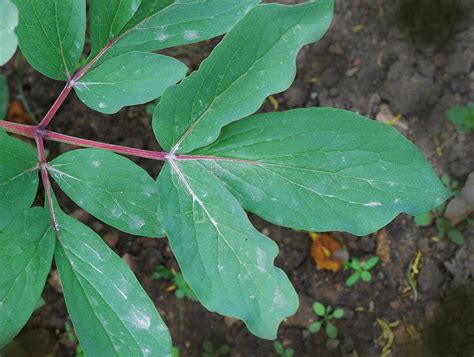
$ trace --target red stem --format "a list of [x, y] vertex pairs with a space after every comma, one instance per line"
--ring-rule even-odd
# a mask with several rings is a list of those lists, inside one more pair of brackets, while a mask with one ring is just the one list
[[44, 150], [44, 146], [38, 145], [38, 139], [47, 140], [64, 143], [77, 146], [100, 149], [110, 151], [129, 156], [134, 156], [148, 159], [164, 161], [168, 159], [168, 153], [155, 151], [145, 150], [110, 144], [84, 139], [46, 130], [42, 130], [34, 126], [25, 125], [2, 121], [0, 121], [0, 128], [4, 128], [8, 132], [37, 140], [37, 144], [40, 162], [45, 161], [44, 154], [40, 150]]
[[108, 42], [106, 46], [88, 63], [73, 76], [73, 78], [68, 80], [65, 86], [56, 100], [50, 109], [45, 116], [38, 125], [38, 130], [44, 130], [53, 119], [55, 115], [73, 88], [75, 83], [85, 75], [89, 70], [110, 48], [115, 42], [113, 40]]
[[168, 152], [161, 152], [145, 150], [133, 148], [117, 145], [104, 143], [70, 136], [54, 132], [48, 131], [44, 131], [44, 139], [59, 142], [65, 143], [82, 147], [94, 148], [99, 149], [110, 151], [129, 156], [134, 156], [148, 159], [165, 161], [167, 160]]
[[38, 129], [39, 128], [44, 130], [54, 117], [57, 112], [69, 94], [72, 89], [71, 81], [68, 81], [58, 97], [50, 109], [45, 116], [38, 125]]
[[94, 58], [74, 75], [72, 79], [72, 84], [82, 78], [82, 76], [86, 74], [93, 65], [111, 48], [116, 41], [112, 40], [108, 42]]
[[47, 202], [49, 207], [51, 218], [52, 226], [56, 234], [58, 233], [58, 226], [53, 204], [52, 192], [51, 185], [48, 172], [47, 167], [45, 152], [43, 138], [41, 135], [38, 135], [39, 131], [35, 135], [35, 139], [37, 146], [40, 164], [40, 171], [43, 185]]

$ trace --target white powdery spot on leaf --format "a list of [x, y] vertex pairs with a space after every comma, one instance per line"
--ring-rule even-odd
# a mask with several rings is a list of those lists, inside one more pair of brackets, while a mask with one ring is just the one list
[[379, 202], [371, 202], [363, 204], [364, 206], [369, 207], [375, 207], [380, 206], [383, 204]]
[[73, 85], [73, 87], [79, 91], [89, 90], [89, 84], [86, 82], [75, 82]]
[[103, 109], [107, 107], [107, 104], [103, 102], [101, 102], [98, 104], [99, 108]]
[[265, 265], [265, 253], [261, 248], [257, 248], [256, 253], [257, 263], [257, 267], [259, 271], [264, 273], [268, 271], [266, 270]]
[[142, 228], [145, 224], [145, 221], [140, 217], [136, 215], [132, 215], [131, 217], [130, 215], [130, 219], [128, 224], [131, 229], [138, 229]]
[[140, 328], [141, 329], [149, 329], [151, 325], [151, 317], [140, 311], [136, 309], [132, 311], [132, 320], [136, 327]]
[[187, 30], [186, 30], [183, 37], [187, 40], [195, 40], [199, 38], [199, 33], [197, 31]]
[[156, 39], [161, 42], [166, 40], [170, 37], [169, 36], [166, 32], [162, 30], [163, 31], [158, 31], [156, 34]]
[[123, 210], [119, 205], [115, 205], [112, 210], [111, 213], [112, 217], [114, 218], [118, 218], [122, 216], [123, 214]]

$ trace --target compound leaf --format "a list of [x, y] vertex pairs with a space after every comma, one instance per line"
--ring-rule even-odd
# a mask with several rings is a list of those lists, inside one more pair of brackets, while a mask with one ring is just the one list
[[132, 52], [110, 59], [88, 73], [78, 81], [74, 83], [75, 90], [82, 102], [91, 108], [102, 113], [111, 114], [118, 112], [122, 107], [127, 106], [146, 103], [162, 95], [165, 89], [181, 80], [186, 75], [187, 67], [179, 61], [170, 57], [144, 52]]
[[14, 4], [9, 0], [1, 0], [0, 3], [0, 66], [4, 65], [14, 54], [17, 48], [18, 44], [18, 39], [14, 31], [18, 23], [19, 17], [18, 10]]
[[20, 21], [16, 31], [18, 36], [21, 50], [28, 61], [36, 70], [53, 79], [60, 80], [67, 80], [73, 73], [82, 53], [85, 38], [86, 22], [86, 0], [14, 0], [20, 12]]
[[317, 40], [326, 32], [332, 18], [333, 0], [307, 3], [295, 6], [285, 6], [277, 4], [268, 4], [255, 7], [235, 26], [202, 64], [200, 68], [180, 84], [167, 90], [161, 99], [154, 113], [153, 129], [162, 147], [172, 153], [185, 153], [208, 144], [215, 140], [223, 126], [255, 112], [260, 106], [268, 95], [288, 89], [294, 78], [296, 70], [295, 62], [298, 51], [302, 46]]
[[438, 178], [419, 150], [411, 143], [390, 126], [370, 120], [348, 111], [335, 109], [311, 108], [278, 113], [257, 115], [232, 124], [222, 130], [222, 134], [216, 142], [208, 147], [195, 151], [194, 155], [210, 156], [201, 163], [228, 185], [229, 190], [235, 195], [246, 209], [273, 223], [298, 229], [321, 232], [338, 230], [347, 231], [357, 235], [366, 235], [385, 225], [401, 212], [417, 215], [438, 206], [451, 195]]
[[236, 199], [230, 194], [222, 183], [214, 177], [198, 162], [178, 162], [171, 160], [160, 173], [158, 184], [161, 197], [160, 206], [161, 219], [169, 238], [172, 249], [179, 263], [184, 277], [196, 294], [199, 300], [207, 309], [225, 315], [242, 319], [253, 333], [261, 338], [276, 339], [276, 331], [280, 322], [295, 312], [298, 304], [298, 298], [286, 275], [272, 264], [279, 250], [274, 242], [257, 231], [250, 223], [245, 213]]
[[116, 154], [106, 151], [91, 149], [82, 149], [68, 152], [53, 160], [48, 166], [49, 172], [64, 192], [82, 208], [107, 224], [125, 232], [137, 235], [151, 237], [160, 237], [164, 235], [164, 231], [158, 219], [158, 190], [154, 181], [145, 170], [128, 159]]
[[158, 313], [153, 303], [146, 294], [129, 268], [91, 229], [60, 212], [56, 212], [59, 228], [55, 257], [67, 307], [80, 343], [87, 356], [169, 356], [171, 352], [171, 341], [168, 330]]
[[128, 22], [134, 15], [140, 6], [141, 0], [91, 0], [89, 14], [92, 55], [97, 53], [106, 45], [108, 41], [114, 39]]
[[125, 27], [105, 56], [106, 58], [130, 51], [154, 51], [170, 47], [194, 43], [218, 36], [226, 32], [251, 8], [260, 2], [260, 0], [206, 0], [202, 1], [188, 0], [175, 1], [169, 0], [143, 0], [136, 14]]
[[37, 159], [35, 151], [27, 145], [5, 134], [3, 130], [0, 130], [0, 231], [17, 215], [30, 207], [35, 197], [39, 183]]
[[49, 214], [45, 209], [36, 207], [27, 210], [15, 218], [0, 234], [0, 349], [9, 343], [21, 329], [30, 317], [35, 309], [44, 287], [45, 282], [51, 266], [55, 243], [55, 238]]

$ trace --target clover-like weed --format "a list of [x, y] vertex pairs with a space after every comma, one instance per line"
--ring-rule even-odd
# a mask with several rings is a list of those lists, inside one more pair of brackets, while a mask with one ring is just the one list
[[312, 333], [317, 333], [324, 328], [326, 334], [329, 338], [333, 339], [337, 338], [338, 334], [338, 328], [333, 324], [334, 320], [340, 319], [344, 317], [344, 309], [340, 308], [333, 309], [330, 305], [326, 306], [319, 302], [313, 302], [313, 310], [314, 314], [318, 317], [318, 320], [311, 323], [308, 330]]
[[352, 286], [360, 280], [366, 282], [370, 282], [372, 279], [372, 274], [370, 270], [378, 264], [379, 260], [378, 256], [374, 256], [365, 261], [361, 261], [361, 260], [357, 258], [352, 258], [344, 264], [344, 270], [353, 270], [353, 272], [345, 282], [346, 286]]

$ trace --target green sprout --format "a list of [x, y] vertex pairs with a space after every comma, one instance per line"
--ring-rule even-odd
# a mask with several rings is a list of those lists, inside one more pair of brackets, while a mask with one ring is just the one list
[[308, 330], [312, 333], [318, 333], [325, 325], [325, 331], [327, 336], [331, 339], [335, 339], [338, 335], [338, 331], [337, 327], [333, 324], [333, 320], [343, 318], [344, 314], [344, 309], [340, 308], [333, 309], [330, 305], [326, 306], [318, 302], [314, 302], [313, 307], [313, 311], [319, 319], [311, 323]]
[[156, 267], [155, 271], [152, 276], [153, 279], [160, 280], [169, 280], [174, 284], [169, 287], [171, 291], [175, 290], [175, 296], [180, 299], [187, 298], [192, 301], [198, 301], [198, 300], [194, 292], [185, 280], [181, 272], [177, 272], [163, 265], [160, 265]]
[[203, 343], [202, 348], [203, 348], [203, 352], [202, 357], [215, 357], [225, 355], [230, 353], [230, 346], [226, 344], [221, 345], [218, 349], [215, 347], [212, 342], [206, 339]]
[[[415, 224], [420, 227], [430, 227], [434, 221], [437, 231], [437, 237], [441, 239], [447, 237], [454, 243], [460, 245], [464, 244], [465, 240], [463, 234], [453, 226], [450, 223], [443, 215], [447, 205], [446, 202], [437, 207], [431, 211], [421, 214], [415, 217]], [[441, 180], [445, 185], [445, 186], [456, 195], [458, 195], [460, 191], [460, 185], [458, 181], [452, 179], [447, 175], [442, 175]]]
[[295, 352], [293, 348], [285, 348], [281, 342], [277, 341], [275, 341], [274, 344], [274, 348], [278, 355], [284, 357], [293, 357]]
[[353, 258], [344, 264], [344, 269], [346, 270], [350, 269], [354, 270], [353, 274], [347, 279], [345, 283], [348, 287], [352, 286], [360, 280], [366, 282], [370, 282], [372, 279], [372, 273], [369, 271], [379, 262], [379, 258], [377, 256], [373, 256], [367, 260], [362, 262], [357, 258]]
[[171, 356], [172, 357], [179, 357], [180, 355], [179, 348], [177, 347], [172, 347]]
[[[67, 334], [69, 342], [74, 345], [76, 343], [77, 339], [75, 334], [72, 328], [70, 323], [67, 321], [66, 320], [65, 326], [65, 330]], [[75, 357], [85, 357], [85, 354], [80, 344], [78, 342], [75, 351]]]
[[473, 129], [474, 129], [474, 103], [470, 103], [465, 106], [453, 106], [448, 110], [447, 115], [450, 121], [456, 126], [458, 131], [462, 133], [466, 133]]

